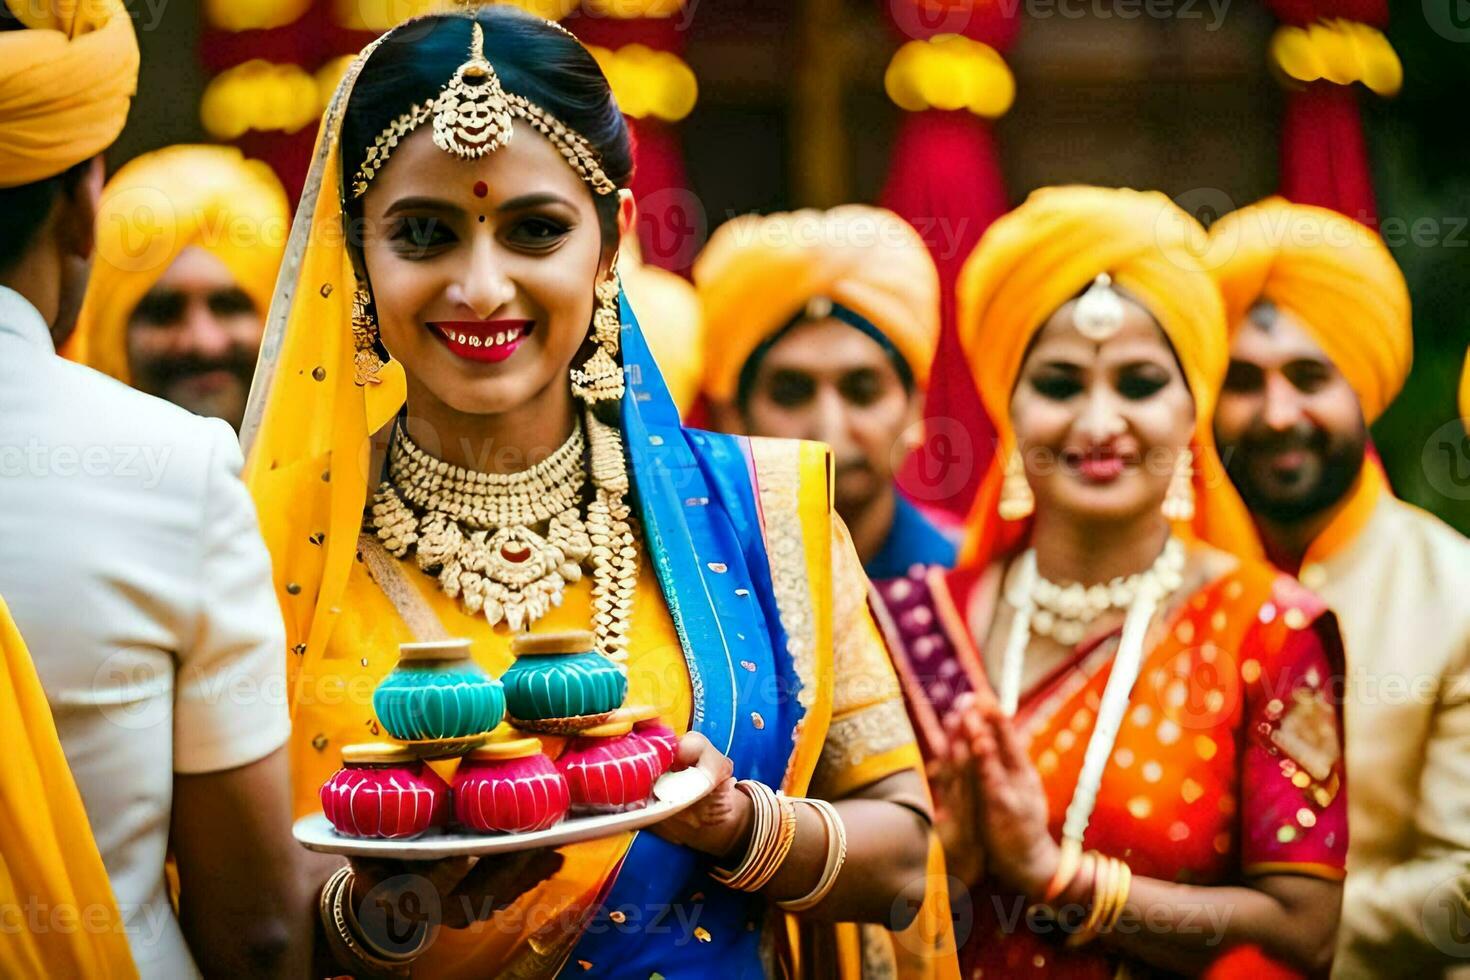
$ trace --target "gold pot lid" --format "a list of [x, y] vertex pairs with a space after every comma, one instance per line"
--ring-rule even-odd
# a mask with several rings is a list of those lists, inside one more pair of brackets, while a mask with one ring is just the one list
[[654, 720], [660, 720], [658, 709], [651, 705], [637, 705], [621, 708], [614, 721], [625, 720], [634, 724]]
[[419, 761], [407, 746], [395, 742], [380, 741], [345, 745], [341, 751], [343, 764], [410, 764]]
[[610, 738], [629, 734], [632, 729], [632, 722], [626, 718], [616, 718], [612, 720], [577, 733], [579, 737], [598, 738]]
[[511, 651], [514, 656], [533, 655], [563, 655], [587, 653], [595, 650], [595, 637], [591, 631], [565, 631], [542, 633], [523, 633], [512, 638]]
[[399, 644], [399, 663], [434, 661], [454, 661], [469, 660], [471, 656], [471, 640], [464, 638], [453, 638], [441, 640]]
[[527, 737], [488, 742], [471, 751], [467, 757], [470, 761], [504, 761], [525, 758], [539, 754], [542, 749], [542, 743], [538, 738]]

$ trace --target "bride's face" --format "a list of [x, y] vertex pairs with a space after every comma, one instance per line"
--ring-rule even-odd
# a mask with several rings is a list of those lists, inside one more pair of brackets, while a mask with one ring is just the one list
[[593, 311], [595, 284], [608, 267], [592, 193], [547, 139], [518, 121], [510, 143], [475, 160], [463, 160], [438, 149], [425, 125], [400, 142], [363, 197], [363, 254], [384, 346], [408, 375], [410, 397], [423, 392], [461, 413], [500, 414], [526, 404], [555, 385], [567, 388], [570, 364], [587, 335]]

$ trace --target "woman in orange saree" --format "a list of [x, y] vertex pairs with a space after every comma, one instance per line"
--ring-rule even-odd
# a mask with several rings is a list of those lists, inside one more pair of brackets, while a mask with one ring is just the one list
[[1203, 232], [1162, 195], [1071, 186], [1040, 191], [989, 231], [966, 266], [959, 292], [961, 334], [1001, 443], [972, 515], [960, 569], [923, 572], [883, 585], [878, 607], [930, 766], [951, 873], [970, 887], [951, 886], [964, 976], [1269, 975], [1278, 960], [1306, 973], [1324, 968], [1333, 948], [1347, 840], [1340, 729], [1341, 648], [1335, 620], [1314, 595], [1263, 565], [1237, 560], [1198, 543], [1190, 525], [1226, 532], [1244, 519], [1215, 454], [1208, 419], [1227, 356], [1221, 304], [1196, 256]]

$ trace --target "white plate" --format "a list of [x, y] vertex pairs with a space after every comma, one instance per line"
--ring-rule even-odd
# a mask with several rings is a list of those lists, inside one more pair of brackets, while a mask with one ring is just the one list
[[395, 860], [435, 860], [458, 856], [477, 856], [560, 846], [642, 828], [681, 811], [708, 794], [714, 787], [702, 770], [694, 768], [663, 774], [654, 785], [653, 798], [646, 807], [629, 812], [571, 817], [546, 830], [517, 834], [484, 834], [432, 831], [414, 839], [394, 840], [356, 838], [339, 834], [322, 813], [302, 817], [293, 825], [293, 836], [305, 848], [324, 853]]

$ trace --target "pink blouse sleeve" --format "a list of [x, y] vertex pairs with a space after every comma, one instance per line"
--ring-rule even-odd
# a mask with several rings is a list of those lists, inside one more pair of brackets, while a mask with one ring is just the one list
[[1342, 701], [1345, 679], [1341, 638], [1335, 617], [1319, 599], [1294, 581], [1283, 577], [1277, 583], [1271, 599], [1263, 605], [1244, 645], [1240, 674], [1244, 686], [1246, 722], [1242, 760], [1241, 863], [1245, 876], [1291, 872], [1336, 880], [1343, 879], [1348, 842], [1347, 797], [1343, 760]]

